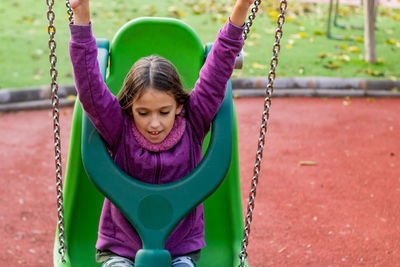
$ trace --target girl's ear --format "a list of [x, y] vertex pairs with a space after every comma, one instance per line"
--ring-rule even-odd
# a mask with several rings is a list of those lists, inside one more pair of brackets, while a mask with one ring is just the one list
[[183, 104], [180, 104], [177, 108], [175, 114], [178, 115], [180, 114], [183, 108]]

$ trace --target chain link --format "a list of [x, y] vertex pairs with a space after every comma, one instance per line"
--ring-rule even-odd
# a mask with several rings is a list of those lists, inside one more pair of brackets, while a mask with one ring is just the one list
[[[56, 48], [55, 33], [56, 35], [56, 28], [54, 24], [55, 14], [53, 8], [54, 4], [54, 0], [46, 0], [48, 7], [47, 18], [49, 22], [48, 30], [49, 38], [48, 46], [50, 50], [49, 58], [51, 83], [50, 88], [52, 95], [52, 105], [53, 127], [55, 156], [56, 178], [57, 206], [58, 219], [59, 243], [58, 251], [61, 256], [60, 262], [66, 263], [65, 256], [66, 249], [65, 240], [64, 215], [63, 200], [62, 166], [61, 149], [60, 124], [59, 121], [59, 112], [58, 105], [59, 107], [58, 86], [57, 80], [58, 72], [56, 67], [57, 57], [55, 52]], [[72, 11], [68, 0], [67, 1], [68, 12], [70, 21], [72, 20]]]
[[255, 0], [254, 3], [254, 5], [251, 10], [251, 13], [248, 18], [249, 19], [248, 22], [245, 23], [245, 28], [243, 34], [243, 39], [246, 40], [250, 31], [250, 27], [251, 27], [256, 16], [256, 14], [258, 10], [259, 5], [261, 4], [261, 0]]
[[[265, 141], [265, 136], [268, 128], [269, 112], [271, 105], [271, 100], [273, 92], [273, 87], [276, 75], [275, 71], [278, 64], [278, 55], [280, 51], [280, 42], [283, 34], [282, 29], [285, 19], [285, 12], [287, 8], [287, 0], [280, 0], [280, 13], [277, 20], [278, 27], [275, 32], [275, 42], [272, 50], [273, 56], [270, 62], [270, 70], [268, 74], [268, 84], [266, 90], [266, 97], [264, 101], [264, 110], [262, 114], [262, 122], [260, 128], [260, 133], [258, 141], [256, 157], [251, 185], [247, 210], [247, 214], [245, 220], [245, 224], [241, 250], [239, 254], [240, 262], [239, 267], [245, 267], [245, 261], [248, 255], [247, 251], [247, 247], [249, 243], [249, 238], [253, 213], [255, 206], [256, 189], [257, 189], [258, 180], [261, 168], [261, 163]], [[246, 23], [243, 36], [245, 40], [249, 32], [259, 6], [261, 2], [260, 0], [255, 0], [252, 10], [252, 14], [249, 15], [249, 22]]]
[[66, 2], [67, 12], [69, 21], [72, 22], [73, 20], [73, 12], [71, 7], [70, 4], [69, 0], [64, 1]]

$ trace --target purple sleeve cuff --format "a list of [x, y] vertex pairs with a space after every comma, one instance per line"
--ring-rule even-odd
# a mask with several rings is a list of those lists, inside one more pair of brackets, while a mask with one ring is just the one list
[[72, 23], [69, 24], [71, 35], [71, 41], [79, 43], [85, 43], [90, 41], [94, 39], [92, 32], [92, 27], [91, 23], [87, 25], [75, 25]]
[[231, 39], [235, 40], [239, 40], [242, 38], [242, 34], [243, 34], [245, 24], [244, 24], [240, 27], [237, 26], [233, 24], [230, 20], [230, 18], [229, 17], [225, 25], [222, 29], [223, 33], [229, 37]]

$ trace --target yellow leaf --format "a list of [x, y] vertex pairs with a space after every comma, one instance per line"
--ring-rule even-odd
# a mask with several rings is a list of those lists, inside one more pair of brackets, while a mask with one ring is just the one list
[[328, 56], [326, 52], [320, 52], [319, 57], [322, 58], [322, 59], [327, 57]]
[[290, 16], [286, 19], [287, 21], [288, 22], [292, 22], [295, 18]]
[[344, 44], [340, 45], [340, 47], [342, 50], [346, 50], [347, 48], [348, 47]]
[[389, 38], [388, 40], [387, 38], [385, 42], [390, 45], [395, 45], [396, 43], [396, 42], [393, 38]]
[[277, 19], [280, 13], [275, 10], [271, 10], [271, 8], [268, 13], [268, 16], [272, 19]]
[[298, 164], [298, 166], [314, 166], [318, 164], [314, 161], [299, 161]]
[[378, 58], [377, 61], [377, 63], [381, 64], [385, 63], [385, 59], [383, 58]]
[[350, 57], [347, 55], [341, 55], [340, 54], [339, 59], [343, 61], [348, 62], [350, 61]]
[[324, 66], [324, 67], [332, 70], [337, 69], [342, 66], [341, 65], [341, 64], [337, 62], [332, 62], [330, 63], [329, 63], [325, 65]]
[[292, 49], [293, 47], [291, 44], [287, 44], [286, 47], [288, 49]]
[[249, 37], [252, 39], [260, 39], [261, 37], [261, 35], [257, 33], [251, 33]]
[[355, 38], [356, 42], [363, 43], [364, 41], [363, 37], [362, 36], [358, 36]]
[[[396, 14], [392, 16], [392, 19], [396, 21], [400, 21], [400, 14]], [[399, 0], [398, 1], [400, 2]]]
[[346, 106], [347, 106], [351, 105], [351, 101], [349, 101], [345, 100], [344, 102], [343, 100], [343, 105]]
[[267, 69], [267, 66], [265, 65], [260, 64], [257, 62], [253, 62], [252, 65], [253, 68], [256, 69]]
[[318, 36], [325, 35], [325, 33], [321, 31], [317, 30], [316, 29], [313, 33], [313, 34]]
[[255, 46], [259, 45], [259, 42], [251, 41], [246, 41], [246, 46]]
[[348, 52], [353, 53], [360, 53], [361, 52], [360, 48], [359, 48], [356, 46], [351, 46], [348, 48]]
[[307, 36], [306, 33], [302, 32], [301, 32], [298, 34], [299, 38], [305, 38]]

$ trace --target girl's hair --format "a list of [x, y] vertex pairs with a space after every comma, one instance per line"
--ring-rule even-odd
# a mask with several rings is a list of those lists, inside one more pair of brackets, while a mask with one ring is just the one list
[[189, 97], [189, 94], [184, 90], [178, 73], [173, 64], [163, 57], [157, 56], [149, 56], [140, 59], [134, 64], [126, 76], [121, 90], [118, 96], [118, 100], [121, 107], [126, 113], [132, 116], [132, 112], [131, 108], [134, 101], [141, 97], [147, 88], [152, 88], [169, 94], [175, 98], [177, 105], [185, 104]]

